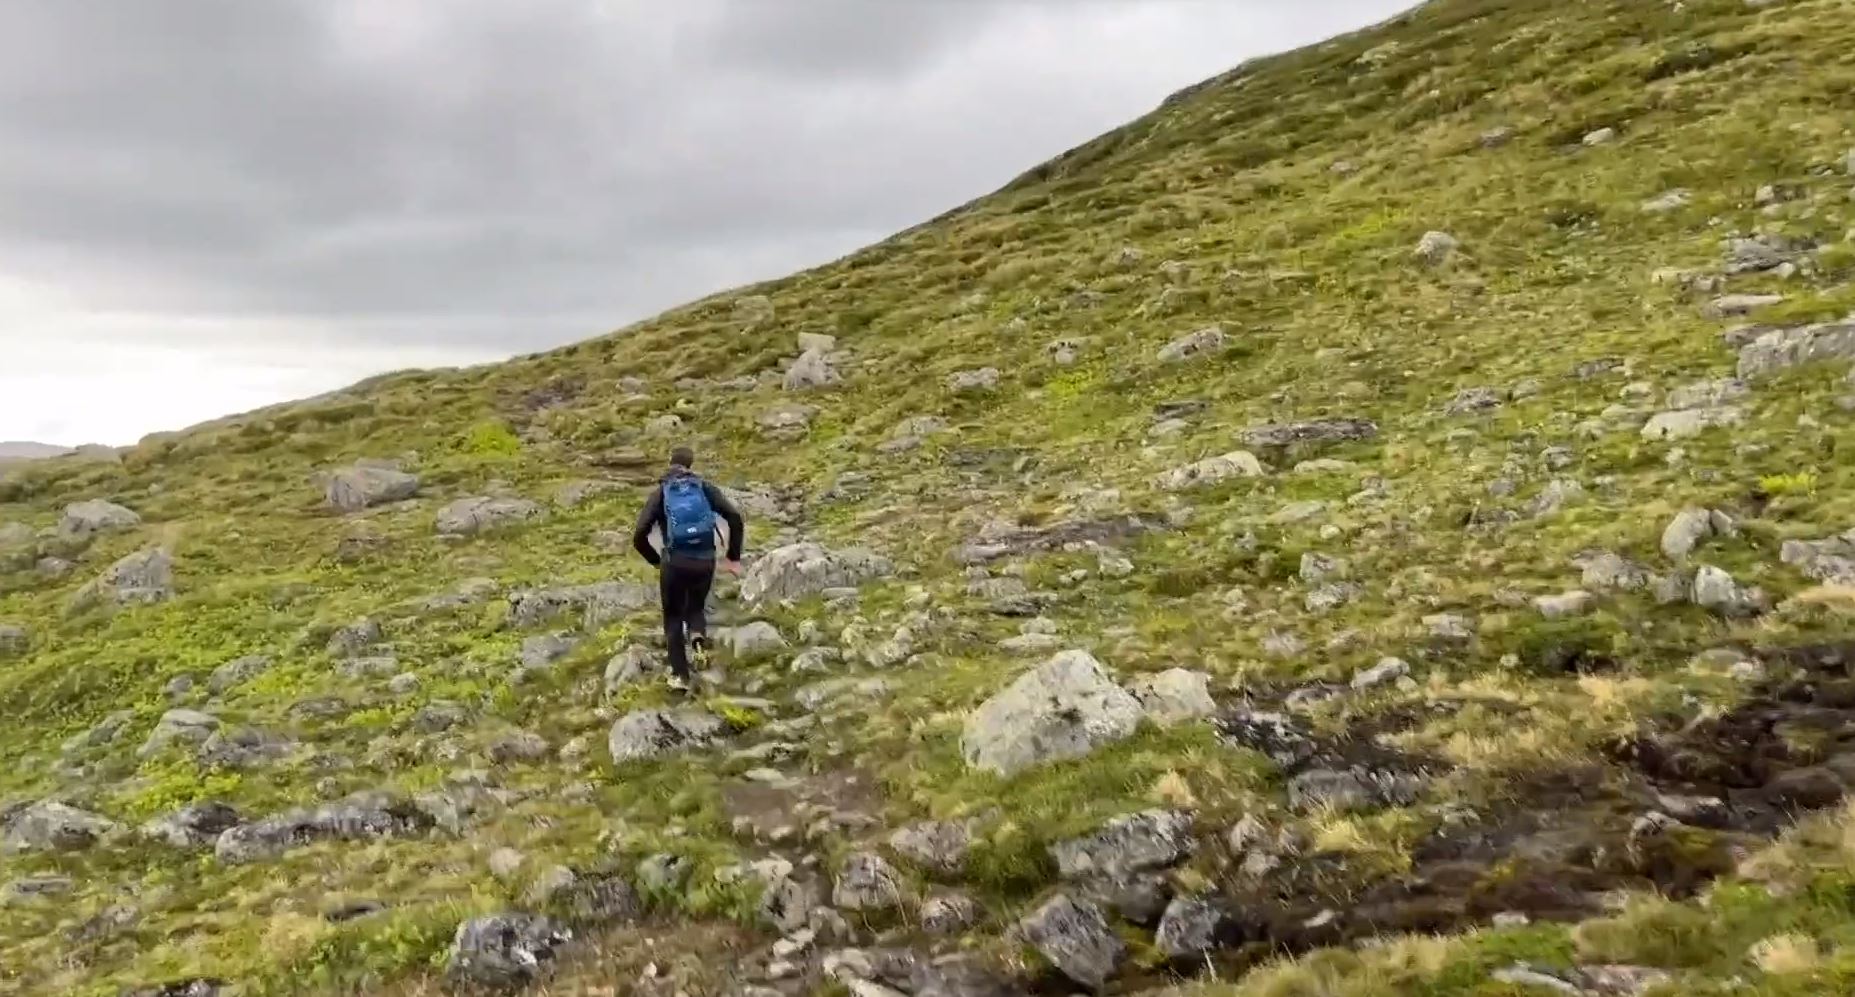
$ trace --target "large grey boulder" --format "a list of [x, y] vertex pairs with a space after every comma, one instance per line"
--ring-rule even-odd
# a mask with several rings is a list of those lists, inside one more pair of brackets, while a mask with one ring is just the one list
[[1166, 471], [1154, 479], [1155, 488], [1165, 491], [1179, 491], [1215, 485], [1231, 479], [1262, 477], [1266, 472], [1259, 460], [1251, 452], [1239, 450], [1202, 460]]
[[165, 712], [137, 753], [138, 757], [147, 758], [173, 743], [196, 745], [204, 744], [220, 726], [219, 718], [211, 714], [185, 709], [176, 709]]
[[524, 498], [479, 496], [460, 499], [447, 505], [437, 513], [435, 524], [437, 532], [444, 535], [467, 536], [503, 528], [543, 516], [546, 510], [538, 503]]
[[788, 391], [802, 391], [836, 385], [842, 378], [831, 364], [826, 351], [814, 348], [805, 351], [786, 372], [783, 379], [783, 388]]
[[1855, 317], [1839, 321], [1766, 331], [1740, 349], [1737, 371], [1741, 378], [1756, 377], [1789, 367], [1812, 362], [1855, 358]]
[[608, 745], [613, 762], [653, 758], [683, 750], [705, 746], [721, 736], [726, 728], [723, 721], [707, 712], [696, 709], [663, 710], [647, 709], [633, 712], [615, 722], [609, 732]]
[[208, 801], [189, 805], [144, 824], [138, 831], [146, 838], [184, 849], [199, 849], [211, 846], [223, 832], [241, 823], [242, 818], [236, 809], [222, 802]]
[[67, 505], [64, 510], [58, 526], [59, 533], [68, 537], [88, 537], [95, 534], [133, 528], [141, 524], [142, 520], [138, 514], [128, 508], [103, 500], [88, 500]]
[[1115, 972], [1125, 957], [1125, 946], [1108, 924], [1100, 909], [1090, 903], [1059, 894], [1020, 921], [1018, 931], [1053, 966], [1076, 984], [1099, 990]]
[[754, 562], [741, 583], [740, 596], [750, 606], [801, 598], [835, 588], [853, 588], [893, 573], [894, 567], [890, 561], [866, 549], [854, 548], [831, 550], [815, 543], [804, 542], [776, 548]]
[[1082, 757], [1101, 745], [1133, 735], [1144, 712], [1139, 701], [1111, 680], [1100, 663], [1085, 651], [1073, 650], [1059, 653], [983, 703], [966, 721], [961, 747], [967, 764], [1008, 775], [1044, 762]]
[[1210, 326], [1176, 338], [1158, 352], [1157, 357], [1161, 362], [1174, 363], [1223, 350], [1226, 344], [1226, 334], [1220, 326]]
[[159, 603], [173, 596], [172, 558], [164, 549], [153, 548], [127, 555], [114, 563], [95, 579], [81, 588], [72, 598], [70, 608], [77, 612], [101, 604], [121, 606]]
[[1181, 668], [1174, 668], [1155, 674], [1137, 676], [1126, 683], [1126, 689], [1140, 704], [1147, 717], [1162, 726], [1170, 726], [1213, 715], [1217, 708], [1209, 690], [1210, 675]]
[[9, 811], [0, 811], [0, 854], [82, 851], [121, 829], [119, 824], [97, 814], [55, 801], [40, 801]]
[[356, 512], [377, 505], [409, 499], [419, 492], [419, 480], [416, 476], [386, 467], [362, 464], [336, 471], [327, 476], [324, 487], [325, 501], [333, 509], [346, 513]]
[[447, 960], [446, 977], [456, 987], [509, 991], [522, 988], [544, 978], [551, 970], [559, 949], [572, 939], [571, 930], [543, 916], [524, 913], [504, 913], [470, 919], [459, 924]]
[[832, 895], [832, 904], [841, 909], [851, 911], [870, 911], [893, 910], [902, 904], [904, 891], [903, 880], [893, 867], [880, 856], [871, 852], [856, 852], [847, 857], [836, 879]]

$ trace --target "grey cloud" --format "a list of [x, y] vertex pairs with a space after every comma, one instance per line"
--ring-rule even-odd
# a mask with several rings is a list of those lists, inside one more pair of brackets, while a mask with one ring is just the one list
[[239, 328], [315, 329], [327, 340], [523, 351], [590, 335], [704, 292], [817, 262], [988, 190], [1041, 159], [1151, 107], [1168, 92], [1265, 50], [1297, 44], [1395, 12], [1403, 0], [1343, 0], [1295, 9], [1270, 0], [684, 0], [393, 0], [8, 0], [0, 9], [0, 275], [46, 288], [81, 310], [147, 316], [143, 337], [186, 347], [190, 330], [223, 319]]

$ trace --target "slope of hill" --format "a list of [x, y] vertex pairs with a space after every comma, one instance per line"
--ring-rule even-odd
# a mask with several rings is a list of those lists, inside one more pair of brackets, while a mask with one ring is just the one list
[[[1855, 770], [1854, 503], [1843, 441], [1854, 441], [1855, 22], [1843, 1], [1440, 0], [1377, 29], [1244, 66], [950, 214], [823, 268], [694, 304], [601, 339], [491, 367], [394, 375], [315, 401], [143, 442], [118, 463], [30, 465], [0, 484], [0, 990], [45, 994], [437, 992], [443, 982], [546, 983], [553, 994], [987, 994], [1202, 987], [1223, 994], [1822, 993], [1855, 983], [1855, 836], [1841, 803]], [[688, 440], [749, 509], [750, 573], [720, 595], [718, 675], [687, 703], [663, 688], [646, 567], [629, 553], [628, 523], [670, 444]]]

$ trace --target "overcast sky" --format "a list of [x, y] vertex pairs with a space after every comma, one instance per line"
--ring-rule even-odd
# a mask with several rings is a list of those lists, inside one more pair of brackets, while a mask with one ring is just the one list
[[127, 444], [143, 434], [338, 387], [384, 369], [482, 362], [587, 338], [708, 292], [823, 262], [997, 187], [1033, 164], [1151, 109], [1167, 94], [1259, 54], [1303, 45], [1392, 15], [1402, 0], [397, 0], [0, 0], [0, 439]]

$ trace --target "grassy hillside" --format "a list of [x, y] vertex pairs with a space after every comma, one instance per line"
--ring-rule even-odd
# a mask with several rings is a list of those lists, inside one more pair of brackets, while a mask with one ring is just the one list
[[[492, 367], [389, 375], [334, 395], [144, 441], [116, 462], [34, 462], [0, 480], [0, 826], [57, 799], [121, 825], [98, 840], [0, 855], [0, 994], [107, 994], [210, 978], [235, 994], [437, 993], [457, 924], [491, 911], [540, 911], [577, 924], [551, 993], [833, 993], [857, 972], [824, 957], [851, 945], [963, 953], [1019, 990], [1092, 983], [1016, 925], [1052, 896], [1089, 894], [1050, 847], [1138, 810], [1190, 812], [1190, 852], [1141, 870], [1142, 884], [1225, 912], [1211, 951], [1172, 960], [1149, 915], [1107, 913], [1112, 993], [1200, 985], [1217, 994], [1526, 994], [1562, 988], [1633, 992], [1588, 967], [1622, 964], [1667, 974], [1669, 993], [1827, 993], [1855, 984], [1855, 841], [1838, 809], [1855, 765], [1849, 553], [1816, 542], [1855, 527], [1853, 340], [1821, 331], [1806, 352], [1769, 339], [1855, 310], [1855, 18], [1845, 0], [1438, 0], [1383, 27], [1241, 67], [943, 217], [825, 267], [690, 305], [611, 335]], [[523, 592], [651, 578], [629, 547], [629, 523], [671, 444], [692, 442], [712, 478], [747, 496], [753, 555], [796, 540], [869, 548], [895, 566], [857, 591], [748, 605], [724, 582], [721, 624], [771, 623], [787, 647], [735, 656], [695, 703], [726, 727], [721, 744], [614, 764], [606, 740], [615, 720], [673, 702], [660, 677], [607, 683], [608, 661], [657, 634], [649, 606], [536, 619]], [[1217, 715], [1139, 728], [1085, 755], [1003, 775], [969, 764], [961, 742], [978, 706], [1062, 649], [1087, 649], [1122, 686], [1175, 668], [1207, 674]], [[222, 801], [248, 822], [377, 790], [394, 795], [395, 833], [326, 834], [255, 862], [143, 838], [132, 829], [188, 805]], [[418, 495], [344, 515], [326, 506], [324, 477], [363, 459], [417, 475]], [[806, 945], [768, 919], [753, 863], [779, 860], [822, 893]], [[172, 597], [121, 605], [87, 587], [121, 558], [156, 548], [171, 557]], [[971, 849], [949, 870], [892, 847], [890, 833], [928, 819], [971, 825]], [[441, 509], [472, 495], [532, 499], [533, 513], [465, 538], [440, 534]], [[857, 912], [831, 894], [862, 852], [884, 855], [903, 903]], [[805, 334], [833, 335], [835, 383], [804, 391], [781, 385]], [[90, 532], [59, 527], [68, 505], [100, 498], [134, 511], [140, 523]], [[972, 924], [938, 936], [918, 901], [955, 891], [973, 902]], [[1167, 472], [1241, 449], [1261, 467], [1195, 484]], [[640, 911], [588, 914], [587, 883], [637, 891]], [[1169, 343], [1214, 326], [1209, 350], [1170, 360]], [[1323, 421], [1292, 440], [1256, 428]]]

